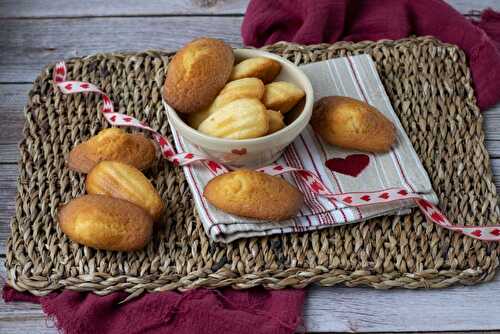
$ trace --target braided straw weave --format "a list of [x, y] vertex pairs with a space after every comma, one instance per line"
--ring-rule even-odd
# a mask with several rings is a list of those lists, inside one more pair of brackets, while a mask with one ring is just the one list
[[[471, 239], [427, 223], [416, 209], [410, 215], [379, 218], [363, 223], [311, 232], [241, 240], [228, 244], [211, 243], [197, 221], [191, 196], [181, 169], [161, 160], [147, 173], [167, 204], [168, 211], [152, 242], [142, 251], [127, 253], [100, 251], [81, 246], [68, 240], [58, 227], [56, 221], [57, 207], [84, 192], [84, 176], [70, 171], [65, 166], [65, 158], [72, 147], [108, 126], [99, 111], [100, 98], [94, 94], [63, 95], [51, 85], [51, 65], [37, 78], [29, 95], [23, 141], [20, 146], [21, 158], [15, 216], [12, 220], [6, 263], [9, 284], [19, 290], [43, 295], [60, 288], [93, 292], [103, 295], [123, 289], [134, 296], [144, 291], [153, 291], [230, 286], [241, 289], [262, 285], [268, 288], [303, 287], [313, 283], [329, 286], [342, 283], [348, 286], [364, 285], [382, 289], [397, 287], [412, 288], [442, 288], [456, 283], [471, 284], [492, 279], [499, 264], [499, 245]], [[496, 193], [484, 140], [481, 115], [477, 107], [464, 54], [458, 48], [427, 37], [394, 41], [325, 44], [312, 46], [280, 43], [265, 48], [299, 64], [350, 54], [369, 53], [374, 60], [391, 101], [428, 172], [440, 200], [440, 208], [455, 224], [480, 225], [499, 223], [499, 212]], [[156, 50], [134, 54], [101, 54], [68, 60], [69, 78], [95, 83], [115, 101], [116, 109], [145, 121], [165, 135], [170, 133], [160, 94], [170, 55]]]

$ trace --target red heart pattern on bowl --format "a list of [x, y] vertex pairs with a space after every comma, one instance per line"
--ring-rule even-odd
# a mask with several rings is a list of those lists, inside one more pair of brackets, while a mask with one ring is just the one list
[[247, 149], [246, 148], [242, 148], [240, 149], [234, 149], [230, 152], [237, 155], [245, 155], [247, 153]]

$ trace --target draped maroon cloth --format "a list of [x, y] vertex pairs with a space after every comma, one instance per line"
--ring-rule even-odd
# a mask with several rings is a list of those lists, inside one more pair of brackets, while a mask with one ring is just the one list
[[53, 293], [46, 297], [37, 297], [27, 293], [18, 292], [4, 285], [3, 297], [6, 302], [17, 301], [40, 303], [46, 315], [55, 320], [56, 325], [62, 332], [70, 334], [103, 333], [119, 334], [134, 333], [148, 334], [159, 333], [191, 334], [202, 333], [237, 333], [246, 334], [263, 333], [276, 334], [294, 333], [297, 328], [302, 325], [302, 310], [305, 294], [304, 290], [286, 290], [270, 291], [258, 288], [243, 291], [228, 289], [215, 290], [199, 289], [183, 293], [169, 292], [148, 293], [124, 303], [119, 303], [127, 297], [127, 293], [118, 292], [105, 296], [98, 296], [92, 293], [82, 293], [66, 290], [60, 293]]
[[289, 41], [304, 44], [314, 44], [323, 42], [376, 40], [385, 39], [398, 39], [414, 35], [421, 36], [432, 35], [444, 42], [456, 44], [464, 50], [468, 58], [479, 106], [482, 110], [492, 106], [500, 100], [500, 14], [490, 10], [484, 12], [480, 22], [472, 22], [441, 0], [272, 0], [251, 0], [241, 28], [244, 44], [258, 47], [280, 41]]

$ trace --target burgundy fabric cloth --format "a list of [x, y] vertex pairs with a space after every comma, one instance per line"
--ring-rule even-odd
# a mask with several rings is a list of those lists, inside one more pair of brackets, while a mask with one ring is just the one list
[[324, 42], [332, 43], [340, 40], [351, 41], [390, 39], [398, 39], [413, 35], [423, 36], [432, 35], [444, 42], [455, 44], [461, 47], [468, 57], [479, 106], [483, 109], [490, 107], [497, 103], [500, 99], [500, 14], [490, 10], [484, 12], [480, 22], [473, 23], [443, 1], [439, 0], [386, 0], [380, 1], [362, 0], [251, 0], [242, 25], [242, 35], [245, 44], [258, 47], [280, 41], [289, 41], [304, 44], [314, 44]]
[[44, 297], [37, 297], [27, 293], [18, 292], [12, 288], [4, 286], [3, 297], [6, 302], [19, 301], [40, 303], [47, 316], [54, 319], [58, 328], [67, 334], [102, 333], [142, 333], [146, 334], [159, 333], [193, 334], [200, 333], [279, 333], [292, 333], [303, 324], [301, 317], [305, 294], [304, 290], [286, 290], [270, 291], [260, 288], [242, 291], [229, 289], [216, 290], [200, 289], [182, 293], [170, 292], [147, 293], [140, 297], [120, 304], [128, 295], [120, 291], [106, 296], [98, 296], [92, 293], [83, 293], [67, 290]]

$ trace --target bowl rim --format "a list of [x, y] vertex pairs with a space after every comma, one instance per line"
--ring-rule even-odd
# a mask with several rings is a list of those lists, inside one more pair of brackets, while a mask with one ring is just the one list
[[[243, 56], [240, 54], [247, 54], [251, 56], [261, 56], [271, 58], [290, 66], [292, 70], [299, 76], [304, 83], [305, 98], [305, 102], [303, 110], [308, 110], [308, 112], [302, 112], [292, 123], [281, 129], [271, 134], [257, 138], [243, 139], [236, 139], [220, 138], [207, 135], [188, 125], [178, 114], [175, 109], [168, 105], [164, 98], [162, 89], [162, 101], [166, 108], [168, 118], [171, 119], [172, 126], [179, 127], [179, 133], [187, 132], [196, 138], [196, 140], [208, 142], [213, 145], [250, 145], [263, 144], [274, 141], [288, 133], [292, 133], [298, 128], [302, 126], [304, 129], [307, 125], [312, 114], [312, 107], [314, 100], [313, 90], [311, 82], [304, 72], [295, 64], [284, 58], [266, 51], [248, 48], [237, 48], [233, 50], [236, 57]], [[294, 138], [299, 135], [297, 134]]]

